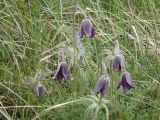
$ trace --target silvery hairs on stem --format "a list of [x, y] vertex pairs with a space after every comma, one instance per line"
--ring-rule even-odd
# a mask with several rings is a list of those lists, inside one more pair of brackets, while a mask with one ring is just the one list
[[43, 78], [48, 75], [48, 74], [44, 72], [43, 73], [41, 69], [36, 69], [36, 73], [34, 77], [30, 77], [30, 76], [25, 77], [25, 84], [26, 84], [32, 87], [33, 86], [36, 84], [38, 84], [39, 81], [42, 81]]
[[115, 43], [115, 47], [113, 53], [113, 60], [112, 58], [113, 64], [113, 71], [116, 72], [120, 72], [125, 70], [125, 63], [124, 56], [121, 54], [119, 42], [117, 40]]
[[44, 78], [47, 74], [43, 72], [42, 71], [41, 69], [37, 69], [36, 72], [35, 76], [33, 77], [27, 76], [29, 77], [25, 77], [25, 81], [28, 86], [29, 84], [29, 87], [32, 87], [34, 89], [36, 96], [42, 97], [46, 96], [46, 92], [47, 93], [45, 88], [43, 84], [42, 83], [43, 76]]

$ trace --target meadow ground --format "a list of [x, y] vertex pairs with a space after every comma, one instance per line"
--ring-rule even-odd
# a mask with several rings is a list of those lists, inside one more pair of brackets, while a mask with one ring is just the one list
[[[92, 98], [86, 99], [88, 95], [92, 95], [92, 92], [97, 81], [103, 73], [101, 62], [108, 64], [107, 60], [114, 49], [115, 40], [119, 41], [121, 52], [125, 59], [126, 70], [131, 73], [133, 85], [136, 87], [125, 93], [121, 87], [118, 91], [116, 88], [121, 76], [121, 72], [115, 73], [110, 69], [107, 76], [111, 79], [111, 84], [107, 91], [107, 99], [111, 102], [105, 106], [108, 108], [110, 120], [160, 120], [160, 0], [0, 0], [0, 120], [29, 120], [33, 119], [50, 120], [87, 120], [92, 119], [105, 120], [107, 113], [101, 108], [98, 113], [90, 101], [98, 98]], [[96, 30], [96, 35], [92, 38], [84, 37], [83, 46], [86, 51], [86, 57], [79, 61], [76, 55], [81, 51], [77, 49], [75, 36], [79, 28], [81, 22], [84, 18], [84, 15], [91, 20]], [[66, 61], [70, 66], [71, 70], [70, 81], [61, 83], [51, 79], [50, 73], [55, 74], [59, 60], [58, 53], [64, 46], [66, 50]], [[43, 97], [36, 96], [32, 85], [28, 85], [26, 79], [27, 76], [33, 77], [36, 73], [36, 69], [40, 69], [46, 74], [41, 83], [46, 87], [47, 95]], [[111, 64], [107, 69], [112, 68]]]

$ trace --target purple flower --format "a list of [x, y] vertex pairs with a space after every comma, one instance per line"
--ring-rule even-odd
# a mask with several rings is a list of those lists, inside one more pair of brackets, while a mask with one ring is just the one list
[[122, 56], [120, 55], [116, 55], [115, 57], [114, 55], [113, 62], [113, 70], [116, 72], [122, 71]]
[[129, 72], [123, 72], [120, 83], [119, 84], [117, 88], [118, 90], [122, 84], [122, 86], [124, 91], [125, 92], [126, 92], [132, 88], [134, 88], [134, 85], [133, 85], [131, 76]]
[[94, 91], [94, 93], [96, 96], [99, 92], [103, 98], [104, 96], [105, 98], [107, 90], [110, 84], [110, 79], [105, 75], [101, 76], [101, 77], [98, 81], [95, 87], [93, 93]]
[[65, 81], [69, 79], [70, 73], [68, 65], [64, 62], [61, 62], [58, 66], [57, 70], [53, 78], [55, 80], [61, 81], [64, 80]]
[[95, 30], [90, 20], [91, 19], [83, 19], [81, 23], [80, 28], [78, 32], [78, 37], [81, 38], [85, 35], [88, 37], [94, 37], [95, 35]]
[[36, 95], [38, 96], [45, 97], [46, 95], [46, 91], [43, 85], [39, 82], [38, 83], [38, 84], [36, 88]]

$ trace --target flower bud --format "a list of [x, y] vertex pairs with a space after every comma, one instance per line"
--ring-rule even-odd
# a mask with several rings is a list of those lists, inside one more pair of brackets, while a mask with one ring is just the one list
[[105, 75], [101, 76], [101, 77], [98, 81], [95, 87], [93, 93], [94, 91], [94, 93], [96, 96], [99, 92], [103, 98], [104, 96], [105, 98], [107, 90], [110, 84], [110, 79]]
[[69, 67], [68, 66], [65, 62], [61, 62], [58, 66], [57, 70], [53, 78], [55, 80], [61, 81], [64, 80], [65, 81], [69, 79], [70, 75]]
[[133, 85], [131, 76], [129, 72], [123, 72], [120, 83], [119, 84], [117, 88], [117, 89], [121, 88], [119, 87], [122, 86], [124, 91], [125, 92], [126, 92], [132, 88], [134, 88], [134, 85]]
[[36, 95], [38, 96], [45, 97], [46, 95], [46, 91], [43, 85], [39, 82], [38, 83], [38, 84], [36, 88]]
[[85, 36], [90, 37], [94, 37], [95, 35], [95, 30], [92, 24], [90, 19], [83, 19], [81, 23], [80, 28], [78, 32], [78, 37], [81, 38], [85, 35]]

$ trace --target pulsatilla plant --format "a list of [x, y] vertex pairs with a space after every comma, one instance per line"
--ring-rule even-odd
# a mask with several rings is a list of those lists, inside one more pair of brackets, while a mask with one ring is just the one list
[[78, 31], [76, 35], [77, 42], [78, 52], [78, 60], [81, 60], [86, 57], [86, 50], [84, 46], [83, 45], [83, 40], [84, 36], [92, 38], [93, 37], [95, 37], [96, 31], [95, 33], [95, 29], [90, 19], [86, 19], [88, 18], [85, 16], [85, 20], [84, 18], [81, 23]]
[[64, 62], [62, 62], [58, 65], [55, 75], [51, 78], [58, 81], [64, 81], [62, 80], [67, 81], [69, 79], [70, 75], [69, 66]]
[[41, 97], [45, 97], [46, 95], [46, 90], [44, 86], [39, 82], [38, 83], [38, 84], [35, 90], [36, 95]]
[[132, 88], [134, 88], [134, 85], [133, 85], [131, 76], [129, 72], [123, 72], [120, 83], [119, 84], [117, 88], [117, 89], [121, 88], [119, 87], [122, 86], [124, 91], [125, 92], [126, 92]]
[[42, 79], [45, 75], [46, 74], [41, 71], [43, 70], [38, 69], [37, 68], [35, 77], [26, 77], [26, 81], [28, 85], [29, 83], [29, 86], [33, 88], [35, 92], [36, 95], [42, 97], [46, 96], [46, 90], [44, 86], [44, 85], [41, 84], [41, 81]]
[[44, 72], [43, 74], [42, 70], [38, 69], [37, 68], [35, 76], [33, 77], [28, 76], [26, 77], [25, 78], [26, 81], [25, 82], [30, 85], [32, 86], [36, 86], [34, 85], [38, 84], [38, 81], [41, 81], [43, 76], [44, 76]]
[[120, 52], [119, 43], [120, 42], [116, 41], [115, 50], [114, 48], [114, 52], [113, 55], [114, 53], [113, 60], [113, 71], [116, 72], [121, 72], [124, 68], [124, 58], [122, 54]]
[[123, 63], [123, 57], [120, 55], [115, 55], [113, 58], [113, 70], [116, 72], [122, 71], [123, 66], [121, 65], [123, 65], [122, 61]]
[[83, 19], [82, 21], [77, 35], [78, 35], [79, 38], [83, 38], [84, 34], [86, 37], [94, 37], [95, 35], [95, 28], [94, 28], [92, 23], [90, 19]]
[[96, 96], [99, 92], [102, 97], [106, 97], [107, 90], [110, 84], [110, 80], [109, 77], [108, 77], [105, 75], [101, 76], [101, 77], [98, 81], [95, 87], [93, 93], [94, 91], [94, 93]]

